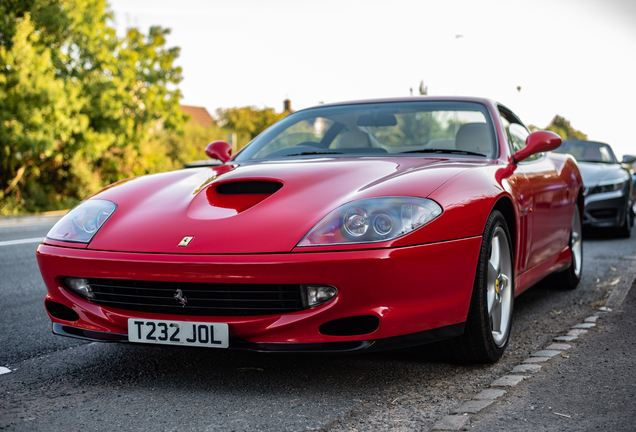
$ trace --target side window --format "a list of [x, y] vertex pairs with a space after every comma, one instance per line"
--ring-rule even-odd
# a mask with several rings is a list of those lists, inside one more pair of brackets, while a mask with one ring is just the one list
[[[526, 140], [530, 133], [524, 126], [518, 123], [511, 123], [508, 128], [508, 132], [514, 152], [518, 151], [526, 146]], [[534, 161], [540, 158], [544, 153], [539, 153], [529, 156], [528, 158], [524, 159], [523, 163]]]
[[[509, 121], [502, 115], [501, 118], [503, 124], [506, 131], [507, 136], [510, 148], [513, 154], [526, 146], [526, 140], [530, 133], [522, 124], [518, 123], [512, 123]], [[541, 157], [542, 154], [536, 154], [527, 158], [522, 162], [534, 161]]]
[[515, 151], [512, 145], [512, 139], [509, 132], [510, 123], [500, 112], [500, 118], [505, 130], [509, 147], [512, 153]]
[[513, 123], [508, 126], [508, 135], [514, 152], [518, 151], [525, 147], [526, 143], [526, 140], [529, 135], [528, 129], [517, 123]]

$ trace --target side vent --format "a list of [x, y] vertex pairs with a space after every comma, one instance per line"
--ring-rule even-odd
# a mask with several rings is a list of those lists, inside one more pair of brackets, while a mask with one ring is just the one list
[[283, 186], [281, 183], [269, 181], [237, 181], [235, 182], [230, 182], [222, 184], [216, 187], [216, 192], [220, 194], [227, 195], [250, 194], [272, 194], [278, 191]]

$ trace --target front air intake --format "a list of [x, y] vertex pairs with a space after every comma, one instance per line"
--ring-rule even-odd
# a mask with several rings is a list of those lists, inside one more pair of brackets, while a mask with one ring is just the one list
[[68, 307], [59, 303], [52, 301], [46, 301], [45, 306], [50, 315], [58, 319], [68, 321], [75, 321], [79, 320], [79, 315], [75, 311]]
[[319, 329], [320, 333], [329, 336], [353, 336], [371, 333], [377, 330], [379, 326], [379, 317], [366, 315], [368, 316], [359, 316], [343, 318], [327, 322], [321, 325]]
[[87, 278], [92, 295], [90, 302], [104, 306], [130, 311], [179, 315], [220, 316], [243, 316], [276, 315], [294, 312], [305, 309], [302, 303], [300, 286], [280, 284], [240, 284], [167, 282]]

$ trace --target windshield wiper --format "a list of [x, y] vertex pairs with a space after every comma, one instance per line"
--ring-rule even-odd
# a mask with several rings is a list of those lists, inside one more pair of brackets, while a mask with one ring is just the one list
[[487, 155], [480, 153], [470, 151], [453, 149], [424, 149], [420, 150], [415, 150], [403, 152], [400, 153], [449, 153], [454, 154], [473, 155], [478, 156], [487, 157]]
[[344, 154], [341, 152], [300, 152], [302, 153], [288, 154], [283, 156], [286, 157], [295, 156], [314, 155], [333, 154]]

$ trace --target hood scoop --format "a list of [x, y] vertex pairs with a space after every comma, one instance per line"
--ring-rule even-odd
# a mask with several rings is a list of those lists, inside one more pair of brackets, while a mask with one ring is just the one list
[[282, 188], [283, 184], [278, 182], [270, 181], [235, 181], [219, 184], [213, 184], [208, 187], [205, 192], [209, 206], [219, 209], [227, 209], [231, 211], [231, 214], [238, 214], [254, 206]]
[[235, 181], [231, 182], [228, 182], [221, 184], [216, 187], [216, 193], [223, 195], [239, 195], [262, 194], [266, 194], [271, 195], [280, 189], [283, 185], [282, 183], [270, 181]]
[[282, 188], [283, 184], [277, 181], [253, 180], [234, 180], [236, 181], [215, 182], [211, 183], [192, 200], [188, 207], [187, 214], [189, 218], [207, 220], [228, 218], [243, 212], [264, 200]]

